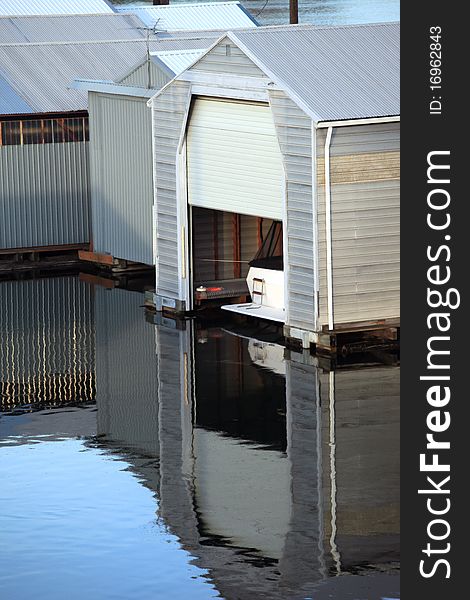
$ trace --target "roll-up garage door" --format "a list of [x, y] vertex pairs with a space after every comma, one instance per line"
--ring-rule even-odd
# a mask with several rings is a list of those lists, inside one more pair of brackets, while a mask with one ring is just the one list
[[195, 206], [212, 209], [281, 220], [283, 215], [284, 175], [282, 160], [269, 105], [260, 103], [247, 103], [223, 101], [201, 98], [197, 98], [194, 103], [189, 124], [187, 140], [188, 196], [189, 203]]

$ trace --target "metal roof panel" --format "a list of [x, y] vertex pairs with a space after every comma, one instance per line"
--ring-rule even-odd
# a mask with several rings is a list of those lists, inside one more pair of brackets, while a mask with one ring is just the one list
[[1, 0], [0, 5], [0, 15], [35, 15], [58, 14], [83, 14], [106, 13], [114, 13], [113, 7], [104, 0]]
[[200, 57], [205, 53], [205, 49], [196, 50], [193, 49], [189, 50], [175, 50], [177, 51], [170, 50], [154, 52], [152, 55], [160, 60], [165, 66], [169, 68], [174, 75], [177, 75], [185, 70]]
[[294, 26], [260, 28], [229, 33], [230, 37], [261, 68], [287, 91], [317, 121], [326, 121], [399, 115], [400, 107], [399, 23], [388, 23], [334, 27]]
[[[140, 60], [144, 59], [146, 52], [146, 41], [142, 39], [133, 41], [117, 41], [74, 43], [28, 44], [12, 46], [0, 46], [0, 62], [2, 75], [12, 89], [25, 100], [34, 112], [54, 112], [87, 110], [87, 91], [72, 89], [70, 86], [75, 79], [93, 79], [116, 80]], [[16, 106], [12, 104], [10, 110], [5, 110], [4, 114], [17, 114]], [[150, 42], [150, 49], [156, 50], [159, 42]]]
[[11, 114], [21, 114], [33, 112], [30, 106], [25, 101], [9, 84], [0, 74], [0, 115]]
[[115, 7], [117, 12], [131, 12], [137, 15], [147, 27], [155, 27], [157, 31], [208, 30], [223, 30], [243, 28], [254, 28], [258, 24], [238, 2], [210, 2], [193, 4], [174, 4], [158, 6], [148, 5], [124, 5]]
[[98, 15], [51, 15], [0, 17], [0, 44], [12, 43], [69, 41], [114, 40], [135, 39], [141, 37], [146, 37], [146, 33], [142, 29], [142, 22], [135, 15], [113, 14], [100, 14]]

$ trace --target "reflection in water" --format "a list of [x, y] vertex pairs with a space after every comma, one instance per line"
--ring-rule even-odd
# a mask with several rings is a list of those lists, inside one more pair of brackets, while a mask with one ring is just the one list
[[[86, 571], [100, 557], [106, 584], [100, 598], [125, 597], [107, 570], [108, 561], [121, 561], [124, 572], [141, 564], [127, 598], [213, 597], [215, 590], [224, 598], [250, 599], [331, 598], [398, 598], [396, 571], [398, 556], [398, 407], [399, 368], [379, 365], [363, 368], [321, 369], [313, 359], [212, 326], [203, 331], [190, 319], [173, 328], [145, 322], [140, 293], [94, 288], [94, 304], [96, 373], [97, 437], [91, 437], [80, 447], [90, 453], [84, 477], [82, 466], [65, 492], [55, 480], [55, 502], [62, 497], [73, 514], [80, 514], [102, 488], [101, 477], [108, 478], [107, 493], [96, 504], [97, 521], [88, 526], [88, 540], [81, 539], [80, 567]], [[0, 419], [0, 455], [22, 458], [19, 449], [48, 447], [46, 459], [73, 471], [79, 462], [80, 446], [74, 440], [19, 447], [16, 442], [39, 441], [41, 411], [32, 415], [6, 416]], [[31, 552], [41, 549], [43, 515], [40, 510], [26, 524], [4, 517], [9, 532], [33, 538]], [[135, 520], [157, 523], [157, 527], [133, 529], [129, 536], [114, 521], [127, 520], [130, 508]], [[6, 474], [24, 486], [35, 481], [25, 461], [20, 472], [12, 470]], [[109, 543], [107, 559], [100, 541], [91, 536], [90, 525]], [[21, 439], [21, 432], [31, 433], [30, 417], [35, 419], [35, 438]], [[21, 419], [13, 439], [6, 422]], [[111, 459], [121, 479], [101, 462]], [[39, 584], [39, 597], [53, 596]], [[47, 488], [41, 507], [48, 515]], [[122, 553], [132, 552], [133, 559], [122, 562]], [[162, 548], [163, 539], [169, 542], [167, 554]], [[0, 591], [9, 587], [0, 577]], [[138, 491], [146, 488], [153, 500]], [[75, 420], [75, 412], [62, 415]]]
[[95, 309], [96, 351], [96, 381], [97, 421], [98, 435], [105, 434], [108, 439], [125, 445], [145, 455], [159, 456], [157, 379], [155, 349], [155, 334], [152, 327], [145, 321], [142, 308], [142, 298], [140, 294], [119, 290], [113, 291], [97, 286], [94, 293]]
[[17, 406], [36, 408], [85, 403], [94, 399], [94, 352], [92, 289], [74, 276], [50, 279], [0, 282], [0, 378], [1, 410], [11, 410]]

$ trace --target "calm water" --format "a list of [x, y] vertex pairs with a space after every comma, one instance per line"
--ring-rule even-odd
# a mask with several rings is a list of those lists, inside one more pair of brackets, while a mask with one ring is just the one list
[[[400, 17], [400, 5], [399, 0], [299, 0], [299, 23], [312, 23], [318, 25], [338, 25], [374, 22], [383, 22], [398, 21]], [[242, 3], [262, 25], [273, 25], [289, 23], [289, 0], [248, 0], [243, 0]], [[141, 5], [147, 3], [152, 5], [152, 0], [114, 0], [114, 3], [123, 5], [128, 4]], [[170, 0], [170, 4], [182, 4], [197, 3], [202, 0]]]
[[145, 319], [141, 293], [92, 287], [74, 277], [0, 283], [0, 387], [2, 407], [0, 418], [0, 597], [10, 600], [55, 599], [133, 600], [221, 598], [247, 600], [255, 599], [376, 600], [399, 598], [399, 369], [393, 356], [368, 357], [366, 364], [337, 367], [287, 351], [276, 343], [278, 332], [268, 329], [259, 341], [244, 325], [187, 321], [175, 328], [169, 323], [152, 324]]

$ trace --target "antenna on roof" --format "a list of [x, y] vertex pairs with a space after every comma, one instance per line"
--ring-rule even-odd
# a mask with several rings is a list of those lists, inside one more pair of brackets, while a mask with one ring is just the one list
[[142, 30], [146, 32], [146, 51], [147, 73], [147, 88], [152, 90], [153, 86], [152, 83], [151, 70], [151, 66], [150, 43], [150, 34], [152, 33], [156, 36], [158, 22], [160, 21], [160, 17], [154, 23], [153, 27], [139, 27], [136, 29]]
[[[148, 29], [147, 32], [146, 42], [147, 58], [147, 88], [150, 89], [152, 88], [151, 73], [151, 67], [150, 46], [150, 29]], [[156, 22], [153, 29], [154, 30], [155, 30]]]

